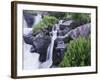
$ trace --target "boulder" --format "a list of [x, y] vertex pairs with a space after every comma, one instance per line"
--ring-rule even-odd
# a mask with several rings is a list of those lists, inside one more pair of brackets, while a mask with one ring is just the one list
[[68, 21], [64, 21], [61, 25], [60, 23], [60, 29], [62, 30], [66, 29], [64, 28], [67, 27], [71, 29], [74, 29], [81, 25], [86, 24], [88, 22], [84, 20], [78, 20], [80, 21], [74, 20], [66, 20]]
[[35, 52], [40, 54], [39, 60], [41, 61], [39, 62], [45, 62], [46, 61], [47, 53], [47, 49], [51, 41], [51, 37], [48, 35], [49, 33], [48, 29], [43, 29], [45, 30], [42, 30], [34, 34], [33, 33], [32, 31], [29, 32], [28, 30], [28, 34], [23, 34], [23, 38], [25, 42], [26, 43], [32, 45], [31, 49], [30, 50], [31, 53], [34, 53]]
[[70, 29], [70, 25], [75, 21], [71, 20], [67, 20], [69, 21], [65, 21], [61, 24], [60, 25], [60, 30], [64, 30], [67, 26], [67, 29], [69, 27]]
[[35, 17], [31, 14], [33, 13], [23, 12], [24, 19], [26, 20], [27, 26], [31, 28], [35, 21], [34, 18]]
[[53, 57], [53, 65], [57, 66], [62, 60], [64, 56], [64, 50], [66, 46], [65, 45], [63, 40], [61, 39], [56, 39], [55, 43], [54, 44]]
[[26, 44], [34, 45], [33, 44], [33, 37], [32, 32], [28, 33], [27, 35], [25, 34], [24, 33], [23, 38]]
[[63, 36], [68, 33], [71, 29], [67, 27], [63, 30], [62, 31]]
[[75, 20], [77, 21], [74, 20], [73, 21], [69, 27], [72, 29], [74, 29], [81, 25], [87, 24], [87, 21], [83, 20], [78, 20], [80, 21]]
[[32, 54], [33, 53], [35, 52], [40, 54], [39, 61], [41, 62], [45, 62], [46, 60], [47, 53], [47, 49], [51, 41], [50, 37], [48, 36], [44, 36], [42, 37], [38, 37], [33, 40], [33, 44], [31, 50]]
[[44, 35], [50, 36], [50, 30], [49, 32], [48, 28], [46, 28], [41, 31], [45, 34]]
[[91, 29], [91, 23], [87, 23], [89, 24], [85, 24], [78, 27], [70, 31], [69, 36], [70, 37], [73, 39], [75, 39], [79, 37], [79, 36], [88, 37], [90, 35]]

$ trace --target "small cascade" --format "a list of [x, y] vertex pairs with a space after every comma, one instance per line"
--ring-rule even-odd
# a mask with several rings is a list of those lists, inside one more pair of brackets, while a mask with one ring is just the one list
[[[27, 44], [23, 41], [23, 48], [24, 46], [23, 52], [24, 50], [23, 55], [23, 69], [28, 70], [34, 69], [38, 69], [40, 64], [39, 60], [39, 56], [41, 56], [37, 53], [32, 54], [30, 51], [31, 45]], [[23, 35], [26, 35], [30, 33], [31, 31], [32, 33], [32, 28], [30, 28], [28, 27], [26, 22], [24, 18], [23, 19]], [[35, 20], [35, 24], [36, 24], [42, 19], [40, 14], [36, 14], [38, 15], [35, 17], [36, 22]]]
[[59, 30], [59, 25], [62, 24], [62, 20], [60, 20], [59, 23], [54, 25], [52, 29], [52, 33], [51, 31], [52, 34], [51, 39], [51, 43], [48, 48], [47, 53], [47, 58], [46, 62], [42, 63], [41, 66], [43, 68], [50, 68], [52, 66], [53, 60], [53, 55], [54, 41], [55, 41], [57, 37], [57, 33]]
[[[24, 56], [23, 60], [24, 62], [24, 66], [23, 64], [24, 68], [22, 69], [33, 69], [46, 68], [50, 68], [52, 66], [53, 62], [53, 55], [54, 43], [58, 36], [57, 37], [57, 33], [59, 30], [59, 24], [63, 23], [61, 22], [63, 21], [59, 21], [59, 23], [54, 25], [52, 28], [51, 35], [52, 33], [51, 38], [51, 42], [49, 46], [48, 45], [47, 54], [46, 61], [42, 63], [40, 62], [39, 61], [40, 54], [36, 53], [31, 53], [30, 51], [31, 45], [27, 44], [23, 41], [24, 43], [24, 52], [23, 56]], [[32, 28], [28, 28], [24, 20], [24, 24], [23, 31], [24, 29], [23, 34], [24, 35], [25, 35], [29, 34], [32, 30]], [[37, 14], [36, 18], [35, 16], [35, 21], [34, 25], [36, 25], [40, 20], [41, 22], [42, 18], [40, 14]]]
[[24, 42], [24, 48], [23, 52], [24, 50], [23, 54], [24, 52], [23, 57], [23, 69], [27, 70], [38, 69], [40, 64], [39, 60], [39, 56], [41, 56], [37, 53], [32, 54], [30, 51], [31, 45], [27, 44]]
[[34, 25], [35, 25], [41, 21], [42, 19], [42, 15], [38, 13], [36, 17], [35, 15], [35, 21]]
[[25, 19], [23, 17], [23, 28], [27, 28], [28, 27]]
[[59, 25], [57, 24], [55, 24], [52, 29], [52, 30], [51, 34], [52, 33], [51, 39], [51, 43], [48, 48], [47, 53], [47, 58], [46, 62], [42, 63], [40, 67], [43, 68], [50, 68], [52, 66], [53, 60], [52, 61], [53, 57], [53, 54], [54, 42], [56, 40], [57, 36], [57, 30], [59, 30]]

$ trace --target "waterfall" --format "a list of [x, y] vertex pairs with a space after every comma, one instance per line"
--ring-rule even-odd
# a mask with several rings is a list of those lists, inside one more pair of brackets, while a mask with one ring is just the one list
[[35, 15], [35, 21], [34, 25], [35, 25], [41, 21], [42, 19], [42, 15], [38, 13], [36, 17]]
[[24, 42], [24, 49], [23, 53], [24, 51], [23, 57], [24, 61], [23, 59], [23, 69], [27, 70], [38, 69], [40, 64], [39, 60], [39, 56], [41, 56], [37, 53], [33, 53], [35, 54], [30, 53], [30, 51], [31, 45], [27, 44]]
[[24, 18], [23, 16], [23, 28], [27, 28], [28, 27], [25, 19]]
[[54, 42], [56, 40], [57, 36], [57, 31], [59, 31], [59, 24], [63, 23], [62, 22], [62, 20], [60, 20], [59, 23], [54, 25], [52, 29], [51, 44], [49, 46], [47, 51], [47, 55], [46, 62], [42, 63], [41, 66], [43, 68], [50, 68], [52, 66], [53, 60], [53, 54]]
[[[51, 41], [51, 42], [47, 50], [47, 54], [46, 61], [42, 63], [40, 62], [39, 61], [40, 54], [36, 53], [31, 53], [30, 51], [31, 45], [27, 44], [23, 41], [24, 42], [23, 46], [24, 48], [24, 50], [23, 57], [24, 55], [23, 60], [23, 69], [29, 69], [27, 70], [31, 69], [29, 70], [33, 69], [46, 68], [50, 68], [52, 66], [53, 60], [53, 55], [54, 41], [56, 40], [57, 36], [57, 32], [59, 29], [59, 25], [61, 22], [59, 24], [55, 24], [52, 28], [51, 34], [52, 32]], [[32, 31], [32, 28], [28, 28], [25, 19], [23, 22], [24, 26], [23, 24], [24, 28], [23, 26], [23, 35], [25, 35], [30, 34], [28, 33]], [[34, 25], [35, 25], [40, 21], [42, 20], [41, 15], [42, 14], [37, 14], [36, 18], [35, 16], [35, 21]]]
[[[22, 68], [26, 70], [38, 69], [40, 64], [39, 60], [39, 56], [41, 56], [37, 53], [33, 53], [33, 55], [30, 51], [31, 45], [25, 43], [23, 39], [23, 56], [22, 60], [23, 64]], [[28, 28], [27, 24], [24, 18], [23, 19], [23, 35], [25, 35], [29, 34], [32, 30], [32, 28]], [[36, 22], [37, 24], [38, 19]]]
[[50, 68], [52, 66], [53, 60], [52, 61], [53, 57], [53, 54], [54, 42], [56, 40], [57, 36], [57, 31], [59, 28], [60, 27], [56, 24], [55, 24], [52, 29], [52, 30], [51, 43], [48, 48], [47, 53], [47, 57], [46, 62], [42, 63], [40, 67], [43, 68]]

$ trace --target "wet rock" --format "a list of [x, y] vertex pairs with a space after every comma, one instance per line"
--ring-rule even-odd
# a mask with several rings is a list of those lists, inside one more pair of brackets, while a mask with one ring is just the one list
[[30, 50], [31, 53], [36, 52], [36, 48], [33, 44]]
[[91, 29], [91, 24], [89, 23], [87, 24], [85, 24], [78, 27], [72, 30], [71, 31], [69, 35], [72, 39], [75, 39], [79, 37], [79, 36], [88, 37], [90, 35]]
[[81, 25], [83, 25], [87, 23], [87, 21], [83, 20], [78, 20], [80, 21], [75, 20], [77, 21], [74, 20], [73, 21], [70, 25], [69, 27], [72, 29], [74, 29]]
[[32, 27], [32, 26], [34, 23], [35, 22], [34, 17], [32, 14], [33, 13], [23, 12], [24, 17], [27, 23], [28, 27]]
[[63, 30], [62, 29], [63, 36], [68, 33], [71, 29], [67, 27]]
[[48, 26], [46, 29], [50, 32], [52, 31], [52, 26]]
[[32, 32], [28, 33], [27, 35], [25, 34], [24, 33], [23, 38], [25, 42], [26, 43], [32, 45], [33, 45], [33, 37]]
[[57, 33], [58, 36], [63, 36], [68, 33], [71, 29], [67, 27], [64, 28], [66, 29], [61, 30], [60, 29]]
[[60, 30], [64, 30], [65, 28], [70, 26], [74, 21], [72, 20], [67, 20], [69, 21], [65, 21], [61, 24], [60, 25]]
[[53, 55], [53, 65], [56, 65], [57, 66], [62, 60], [64, 56], [64, 50], [66, 46], [65, 45], [63, 40], [61, 39], [56, 39], [54, 46]]
[[63, 33], [63, 31], [58, 31], [57, 34], [57, 36], [64, 36]]
[[47, 53], [47, 49], [51, 41], [49, 36], [45, 36], [41, 37], [38, 37], [33, 40], [33, 45], [31, 49], [32, 54], [34, 52], [36, 52], [40, 54], [39, 61], [41, 62], [45, 62], [46, 60]]
[[47, 34], [47, 30], [46, 29], [41, 31], [40, 31], [35, 35], [33, 37], [33, 33], [31, 32], [27, 34], [25, 34], [24, 33], [23, 38], [25, 42], [26, 43], [32, 45], [32, 46], [30, 50], [31, 53], [34, 53], [35, 52], [40, 54], [39, 61], [41, 62], [45, 62], [46, 61], [47, 53], [47, 49], [51, 41], [51, 40], [50, 36], [46, 35]]
[[63, 30], [67, 27], [71, 29], [74, 29], [81, 25], [86, 24], [88, 22], [84, 20], [78, 20], [80, 21], [75, 20], [77, 21], [73, 20], [66, 20], [68, 21], [64, 21], [61, 25], [60, 23], [60, 29]]
[[38, 33], [35, 37], [34, 35], [34, 39], [38, 38], [39, 37], [43, 37], [45, 35], [43, 34], [45, 33], [42, 32]]
[[35, 36], [42, 32], [43, 31], [39, 30], [35, 32], [33, 32], [33, 36]]
[[43, 35], [47, 35], [50, 36], [49, 32], [50, 34], [50, 32], [47, 28], [41, 31], [45, 34]]

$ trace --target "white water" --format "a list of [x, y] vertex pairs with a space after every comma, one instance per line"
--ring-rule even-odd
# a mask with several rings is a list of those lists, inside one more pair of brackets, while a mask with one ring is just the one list
[[35, 15], [35, 21], [34, 25], [35, 25], [41, 21], [42, 19], [42, 18], [41, 14], [38, 13], [36, 17]]
[[53, 55], [54, 42], [57, 37], [57, 30], [58, 29], [54, 30], [54, 27], [56, 27], [55, 25], [52, 29], [52, 30], [51, 43], [48, 48], [47, 53], [47, 57], [46, 62], [43, 63], [39, 66], [42, 68], [50, 68], [52, 66], [53, 60], [52, 61], [53, 57], [52, 59]]
[[34, 69], [38, 69], [40, 64], [39, 60], [39, 56], [41, 56], [37, 53], [30, 53], [30, 51], [31, 45], [29, 45], [24, 42], [24, 52], [23, 57], [24, 61], [23, 59], [24, 66], [23, 64], [23, 69], [27, 70], [31, 69], [30, 70]]
[[[57, 37], [57, 30], [59, 30], [59, 25], [57, 24], [55, 24], [52, 29], [51, 43], [48, 48], [47, 53], [47, 57], [45, 62], [44, 63], [40, 63], [39, 60], [39, 56], [41, 56], [37, 53], [31, 53], [30, 51], [31, 45], [27, 44], [23, 41], [24, 42], [24, 46], [23, 61], [23, 69], [28, 70], [36, 69], [43, 68], [50, 68], [51, 65], [52, 67], [53, 59], [52, 61], [53, 53], [54, 42]], [[24, 23], [24, 29], [23, 27], [24, 31], [23, 34], [25, 35], [29, 33], [31, 30], [32, 32], [32, 28], [28, 28], [25, 21], [24, 21], [23, 25]], [[35, 22], [36, 25], [40, 20], [41, 22], [41, 17], [39, 13], [35, 18], [36, 21]], [[55, 30], [54, 28], [55, 26]]]
[[[25, 48], [23, 49], [23, 59], [22, 60], [23, 60], [22, 62], [23, 62], [23, 66], [21, 67], [26, 70], [38, 69], [39, 68], [40, 62], [39, 62], [39, 57], [40, 55], [38, 53], [32, 53], [30, 52], [31, 45], [27, 44], [23, 41], [23, 48]], [[23, 21], [23, 25], [24, 27], [23, 27], [23, 35], [26, 35], [32, 31], [32, 28], [28, 28], [27, 23], [26, 22], [25, 19], [23, 19], [24, 21]], [[39, 16], [35, 17], [35, 20], [36, 20], [35, 24], [37, 24], [37, 22], [39, 22], [41, 19]], [[37, 21], [37, 20], [39, 20]]]

